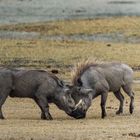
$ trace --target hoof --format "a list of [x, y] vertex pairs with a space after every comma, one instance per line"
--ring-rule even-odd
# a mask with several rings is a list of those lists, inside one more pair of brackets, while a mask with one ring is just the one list
[[44, 116], [46, 115], [42, 113], [41, 115], [41, 119], [44, 120], [53, 120], [52, 116], [49, 114], [48, 116]]
[[116, 113], [116, 115], [124, 114], [123, 113], [123, 111], [118, 110]]
[[53, 120], [53, 118], [51, 117], [41, 117], [42, 120]]
[[53, 118], [51, 117], [46, 117], [45, 121], [46, 120], [53, 120]]
[[129, 110], [130, 114], [133, 114], [134, 108], [133, 104], [132, 106], [131, 104]]
[[2, 115], [0, 118], [1, 119], [3, 119], [1, 120], [5, 119]]
[[134, 109], [130, 109], [130, 114], [133, 114]]
[[105, 115], [102, 115], [102, 119], [106, 118], [107, 116], [107, 114], [103, 114]]

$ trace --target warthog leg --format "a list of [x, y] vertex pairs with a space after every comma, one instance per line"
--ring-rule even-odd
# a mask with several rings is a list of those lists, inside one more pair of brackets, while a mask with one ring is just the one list
[[120, 114], [123, 113], [123, 109], [124, 101], [124, 96], [122, 95], [120, 90], [116, 91], [118, 92], [114, 92], [114, 94], [119, 101], [120, 101], [120, 105], [118, 111], [117, 110], [116, 114]]
[[102, 93], [101, 96], [101, 106], [102, 114], [102, 118], [103, 118], [107, 116], [105, 107], [108, 94], [108, 92], [104, 92], [106, 93]]
[[[50, 113], [48, 111], [48, 117], [46, 117], [46, 115], [43, 111], [41, 114], [41, 119], [52, 120], [53, 120], [53, 119]], [[48, 108], [49, 110], [49, 107]]]
[[130, 98], [130, 104], [129, 111], [132, 115], [134, 108], [134, 92], [132, 90], [131, 84], [126, 84], [126, 85], [122, 87], [125, 93], [127, 93], [127, 94]]
[[43, 95], [45, 94], [37, 93], [35, 95], [35, 99], [34, 99], [36, 103], [37, 103], [40, 108], [42, 112], [41, 115], [41, 119], [52, 120], [53, 119], [50, 113], [49, 112], [49, 107], [48, 102], [45, 96]]
[[4, 103], [9, 94], [10, 90], [11, 89], [1, 89], [0, 94], [0, 119], [4, 119], [4, 117], [2, 111], [2, 106]]

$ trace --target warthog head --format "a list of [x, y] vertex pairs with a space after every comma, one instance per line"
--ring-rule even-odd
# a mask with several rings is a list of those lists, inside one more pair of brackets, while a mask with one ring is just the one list
[[86, 114], [86, 113], [88, 109], [91, 105], [92, 99], [92, 91], [94, 90], [90, 89], [89, 89], [81, 87], [75, 86], [73, 86], [69, 89], [71, 89], [70, 91], [71, 95], [75, 102], [75, 107], [74, 109], [71, 113], [67, 114], [77, 119], [84, 118], [85, 118]]
[[59, 86], [60, 86], [57, 90], [56, 94], [55, 95], [55, 101], [56, 105], [60, 108], [59, 109], [63, 110], [68, 114], [69, 114], [74, 110], [75, 106], [75, 102], [71, 95], [73, 93], [70, 92], [70, 88], [63, 83], [60, 84], [59, 82]]

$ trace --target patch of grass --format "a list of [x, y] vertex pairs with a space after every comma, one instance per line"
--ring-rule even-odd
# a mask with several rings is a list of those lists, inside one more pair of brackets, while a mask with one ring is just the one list
[[140, 62], [140, 53], [139, 44], [129, 44], [111, 43], [111, 46], [108, 46], [107, 43], [101, 42], [77, 41], [43, 41], [39, 40], [33, 41], [26, 40], [28, 41], [20, 40], [0, 40], [1, 47], [0, 48], [0, 53], [1, 61], [5, 59], [26, 58], [30, 59], [31, 60], [47, 60], [52, 59], [57, 62], [59, 63], [60, 62], [65, 65], [70, 64], [70, 65], [82, 60], [82, 59], [95, 58], [108, 61], [120, 61], [128, 64], [134, 67], [139, 66]]
[[28, 40], [27, 41], [23, 40], [0, 40], [1, 47], [0, 48], [0, 65], [3, 66], [15, 66], [19, 67], [24, 66], [28, 67], [45, 68], [51, 67], [52, 68], [57, 68], [65, 74], [70, 71], [73, 66], [80, 61], [87, 59], [91, 59], [95, 58], [100, 60], [109, 61], [118, 61], [129, 64], [130, 66], [135, 67], [139, 67], [140, 63], [140, 53], [139, 44], [131, 44], [109, 43], [112, 45], [108, 47], [107, 43], [102, 42], [76, 41], [50, 41], [36, 40], [32, 41]]
[[[0, 42], [0, 66], [21, 67], [30, 67], [41, 68], [54, 69], [58, 69], [62, 76], [69, 77], [71, 69], [77, 62], [87, 59], [97, 59], [105, 61], [119, 61], [128, 64], [133, 67], [140, 67], [140, 53], [139, 44], [117, 43], [106, 42], [80, 41], [69, 41], [65, 40], [61, 41], [52, 41], [46, 40], [48, 41], [38, 39], [30, 40], [19, 40], [1, 39]], [[128, 36], [139, 36], [140, 34], [139, 30], [140, 26], [140, 17], [119, 17], [117, 18], [98, 19], [90, 20], [78, 20], [58, 21], [54, 22], [34, 23], [25, 24], [7, 25], [1, 25], [0, 30], [15, 31], [40, 32], [38, 33], [49, 35], [63, 35], [80, 34], [84, 34], [109, 33], [115, 32], [118, 33], [122, 33]]]
[[87, 20], [74, 20], [62, 21], [50, 22], [36, 23], [24, 24], [8, 25], [4, 25], [0, 26], [0, 30], [15, 31], [16, 31], [37, 32], [48, 35], [63, 35], [82, 34], [88, 34], [113, 33], [122, 33], [126, 35], [127, 36], [136, 36], [140, 37], [140, 30], [139, 32], [140, 26], [140, 17], [116, 17], [114, 18], [99, 19]]

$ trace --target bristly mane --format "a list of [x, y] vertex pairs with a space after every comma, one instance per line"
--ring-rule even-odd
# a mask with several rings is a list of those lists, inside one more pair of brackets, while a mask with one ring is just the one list
[[119, 64], [121, 64], [121, 62], [115, 61], [111, 62], [99, 60], [94, 59], [92, 60], [83, 61], [79, 63], [78, 63], [72, 71], [71, 75], [72, 77], [72, 84], [75, 85], [81, 85], [82, 84], [81, 81], [80, 76], [81, 78], [81, 76], [88, 68], [93, 67], [99, 66], [104, 67], [105, 67], [111, 64], [116, 64], [114, 65]]
[[72, 71], [72, 75], [71, 73], [72, 77], [72, 84], [77, 84], [79, 78], [89, 67], [94, 66], [98, 66], [96, 65], [103, 63], [101, 62], [96, 60], [94, 61], [88, 61], [90, 60], [78, 63]]

